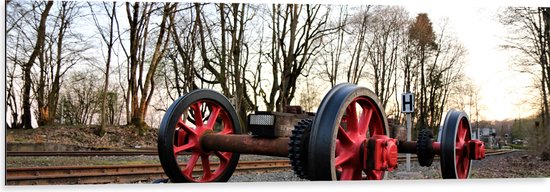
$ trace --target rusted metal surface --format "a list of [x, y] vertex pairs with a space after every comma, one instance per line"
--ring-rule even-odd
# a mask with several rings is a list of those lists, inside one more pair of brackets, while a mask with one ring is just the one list
[[142, 155], [151, 156], [158, 155], [158, 151], [92, 151], [88, 152], [72, 151], [65, 151], [47, 152], [25, 151], [26, 152], [16, 151], [18, 152], [12, 151], [7, 151], [6, 155], [9, 156], [138, 156]]
[[300, 114], [304, 114], [305, 112], [303, 111], [301, 106], [285, 106], [283, 110], [285, 113]]
[[[405, 153], [416, 154], [417, 152], [416, 145], [416, 141], [399, 141], [398, 148], [398, 153]], [[440, 143], [438, 142], [434, 142], [433, 141], [432, 146], [436, 155], [440, 155], [441, 153]]]
[[[304, 113], [301, 109], [297, 109], [291, 108], [293, 113], [272, 112], [260, 111], [250, 115], [270, 115], [274, 116], [275, 121], [272, 126], [266, 126], [248, 125], [252, 132], [263, 133], [259, 136], [278, 137], [289, 137], [291, 134], [294, 127], [300, 120], [313, 117], [312, 114]], [[270, 130], [264, 130], [268, 128]]]
[[416, 154], [417, 150], [416, 149], [416, 141], [399, 141], [397, 146], [398, 148], [398, 153], [405, 153]]
[[201, 146], [206, 150], [218, 151], [233, 152], [244, 154], [251, 154], [273, 156], [284, 157], [288, 157], [288, 146], [289, 138], [287, 137], [268, 138], [251, 136], [252, 135], [228, 135], [208, 134], [204, 134], [201, 138]]

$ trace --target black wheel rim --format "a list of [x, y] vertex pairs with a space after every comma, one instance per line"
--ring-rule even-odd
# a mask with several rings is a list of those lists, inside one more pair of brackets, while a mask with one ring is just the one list
[[[337, 141], [341, 140], [342, 130], [340, 124], [349, 122], [343, 117], [347, 110], [354, 107], [353, 102], [357, 102], [360, 107], [371, 106], [373, 110], [372, 114], [375, 114], [372, 119], [377, 123], [368, 126], [369, 133], [363, 134], [359, 137], [355, 138], [356, 142], [360, 140], [366, 140], [370, 133], [388, 135], [387, 120], [385, 114], [375, 94], [371, 91], [363, 87], [359, 87], [353, 84], [338, 84], [326, 94], [316, 114], [312, 127], [310, 139], [308, 147], [308, 159], [313, 159], [308, 165], [308, 175], [311, 180], [339, 180], [341, 177], [347, 179], [381, 179], [386, 172], [365, 172], [365, 177], [360, 173], [356, 172], [362, 170], [362, 166], [357, 166], [351, 169], [359, 169], [354, 171], [353, 176], [347, 176], [346, 169], [350, 169], [350, 167], [342, 168], [344, 166], [337, 165], [337, 159], [342, 152], [337, 152], [337, 149], [341, 149], [341, 145], [337, 145]], [[371, 127], [379, 127], [380, 131], [371, 131]], [[351, 152], [359, 154], [359, 150]]]
[[[212, 90], [200, 89], [189, 93], [175, 101], [168, 109], [162, 120], [159, 131], [158, 144], [159, 159], [165, 172], [172, 182], [223, 182], [228, 180], [234, 171], [239, 158], [239, 153], [234, 153], [215, 151], [203, 151], [199, 140], [201, 135], [207, 131], [213, 134], [241, 134], [241, 128], [238, 118], [234, 109], [228, 100], [222, 95]], [[200, 165], [197, 163], [200, 158]]]
[[443, 128], [441, 136], [441, 156], [440, 160], [442, 177], [445, 179], [465, 179], [469, 177], [471, 166], [471, 160], [465, 146], [471, 138], [471, 128], [467, 114], [461, 111], [451, 110], [447, 114], [442, 128]]

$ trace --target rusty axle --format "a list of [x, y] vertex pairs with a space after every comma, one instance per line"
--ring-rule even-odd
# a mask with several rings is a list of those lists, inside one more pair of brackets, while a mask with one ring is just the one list
[[251, 154], [273, 156], [284, 157], [288, 157], [288, 149], [289, 137], [280, 137], [272, 138], [258, 137], [250, 135], [223, 135], [217, 134], [207, 133], [202, 136], [200, 140], [202, 148], [206, 151], [217, 151], [232, 152], [244, 154]]
[[[289, 137], [280, 137], [272, 138], [260, 137], [249, 135], [223, 135], [208, 133], [201, 136], [201, 146], [208, 151], [217, 151], [234, 152], [244, 154], [250, 154], [283, 157], [288, 157], [288, 147]], [[398, 146], [398, 153], [405, 153], [416, 154], [416, 141], [399, 141]], [[432, 145], [436, 155], [441, 155], [440, 142], [434, 142]]]
[[[416, 145], [416, 141], [399, 141], [397, 146], [398, 148], [398, 153], [405, 153], [416, 154], [417, 152]], [[438, 142], [433, 142], [432, 145], [434, 151], [436, 155], [441, 155], [440, 143]]]

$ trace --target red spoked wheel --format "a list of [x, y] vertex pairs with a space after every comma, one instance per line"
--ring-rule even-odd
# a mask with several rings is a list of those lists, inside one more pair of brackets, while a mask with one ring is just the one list
[[308, 150], [308, 158], [313, 160], [308, 165], [308, 174], [311, 180], [350, 180], [373, 179], [382, 179], [386, 171], [363, 170], [363, 165], [365, 162], [362, 151], [362, 146], [366, 143], [367, 139], [375, 135], [385, 135], [388, 133], [387, 128], [387, 123], [384, 112], [377, 99], [374, 93], [368, 89], [351, 84], [341, 84], [334, 87], [325, 97], [320, 106], [313, 122]]
[[471, 138], [471, 129], [467, 114], [461, 111], [451, 110], [447, 114], [442, 127], [443, 128], [441, 136], [441, 167], [442, 177], [445, 179], [465, 179], [469, 177], [471, 161], [472, 161], [467, 150], [467, 146]]
[[206, 133], [213, 134], [240, 134], [240, 126], [238, 118], [234, 109], [227, 99], [222, 95], [214, 91], [202, 89], [191, 92], [175, 101], [167, 111], [161, 123], [158, 140], [158, 148], [160, 161], [165, 172], [172, 182], [223, 182], [228, 180], [234, 171], [239, 159], [239, 154], [235, 153], [218, 151], [205, 151], [201, 146], [201, 136]]

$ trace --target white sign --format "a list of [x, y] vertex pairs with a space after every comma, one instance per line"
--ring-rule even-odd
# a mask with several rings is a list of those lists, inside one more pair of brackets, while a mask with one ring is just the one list
[[414, 94], [412, 93], [402, 93], [402, 113], [413, 113], [414, 111]]

